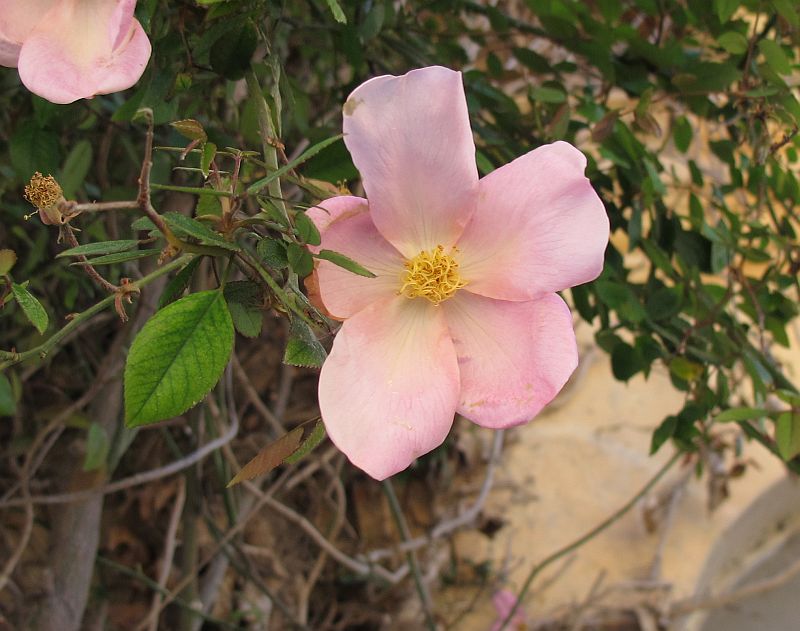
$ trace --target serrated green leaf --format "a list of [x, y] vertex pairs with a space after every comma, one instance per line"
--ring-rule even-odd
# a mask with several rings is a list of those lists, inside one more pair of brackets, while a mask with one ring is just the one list
[[214, 71], [229, 80], [238, 80], [243, 78], [246, 71], [250, 68], [251, 60], [258, 44], [258, 33], [252, 21], [248, 20], [237, 24], [232, 32], [225, 32], [211, 47], [209, 59]]
[[126, 426], [135, 427], [161, 421], [181, 414], [198, 403], [218, 381], [229, 359], [233, 347], [234, 327], [222, 291], [212, 290], [189, 295], [163, 308], [150, 318], [135, 339], [129, 353], [124, 373]]
[[159, 298], [158, 305], [159, 310], [171, 303], [180, 298], [188, 286], [194, 273], [201, 262], [202, 258], [198, 256], [193, 259], [178, 272], [166, 285]]
[[301, 320], [295, 318], [291, 324], [289, 337], [284, 355], [283, 362], [290, 365], [305, 367], [321, 367], [326, 358], [327, 354], [309, 326]]
[[714, 8], [721, 23], [726, 23], [740, 5], [740, 0], [714, 0]]
[[342, 24], [347, 24], [347, 18], [337, 0], [326, 0], [329, 8], [333, 16], [336, 21]]
[[13, 416], [16, 411], [16, 401], [14, 395], [13, 389], [9, 380], [4, 374], [0, 373], [0, 416]]
[[145, 216], [143, 216], [138, 218], [131, 223], [131, 229], [135, 231], [149, 231], [156, 230], [157, 228], [150, 218]]
[[294, 219], [296, 232], [299, 238], [306, 244], [313, 246], [318, 246], [321, 242], [321, 236], [314, 222], [303, 212], [298, 212]]
[[220, 200], [220, 197], [212, 194], [199, 194], [197, 204], [195, 208], [195, 215], [199, 217], [212, 215], [213, 216], [222, 216], [222, 208]]
[[114, 241], [109, 241], [92, 243], [80, 245], [63, 251], [57, 254], [56, 258], [75, 256], [90, 256], [110, 254], [129, 251], [137, 248], [139, 244], [139, 240], [118, 240]]
[[330, 250], [324, 249], [314, 256], [320, 259], [326, 260], [355, 274], [369, 278], [376, 278], [375, 274], [350, 258], [340, 253]]
[[62, 189], [65, 198], [70, 199], [74, 197], [76, 192], [83, 183], [92, 165], [93, 149], [89, 141], [84, 139], [76, 143], [65, 159], [61, 172], [57, 179]]
[[758, 408], [746, 407], [738, 407], [728, 409], [717, 415], [714, 419], [717, 422], [731, 422], [762, 418], [768, 414], [766, 410]]
[[14, 266], [17, 260], [17, 255], [12, 249], [0, 249], [0, 276], [6, 275]]
[[262, 260], [269, 266], [276, 269], [282, 269], [288, 266], [288, 260], [286, 246], [283, 242], [274, 239], [264, 238], [259, 241], [256, 248], [257, 253]]
[[208, 177], [210, 170], [210, 166], [216, 155], [217, 147], [214, 143], [206, 142], [203, 147], [201, 156], [200, 167], [204, 177]]
[[76, 262], [69, 264], [74, 266], [87, 265], [97, 266], [117, 264], [125, 262], [158, 255], [161, 253], [161, 249], [146, 249], [133, 251], [116, 253]]
[[780, 15], [786, 20], [789, 25], [796, 29], [800, 26], [800, 16], [798, 13], [798, 8], [795, 0], [772, 0], [772, 4]]
[[83, 466], [83, 471], [91, 471], [99, 469], [105, 465], [110, 448], [110, 442], [106, 432], [98, 423], [92, 422], [89, 427], [87, 435], [86, 450]]
[[780, 413], [776, 421], [775, 438], [779, 454], [784, 460], [788, 461], [800, 454], [800, 414], [790, 411]]
[[683, 357], [675, 357], [670, 361], [669, 366], [670, 372], [675, 376], [685, 381], [692, 381], [698, 378], [703, 372], [703, 366], [697, 363], [691, 361]]
[[177, 212], [167, 212], [163, 216], [169, 227], [180, 237], [191, 237], [196, 239], [202, 244], [227, 249], [233, 251], [239, 251], [240, 247], [236, 244], [225, 240], [219, 233], [215, 232], [204, 224], [196, 220]]
[[45, 332], [49, 323], [49, 318], [47, 313], [39, 301], [29, 292], [25, 286], [16, 283], [12, 283], [12, 293], [28, 319], [42, 335]]
[[183, 119], [169, 123], [176, 131], [189, 140], [205, 142], [207, 139], [207, 135], [201, 123], [194, 119]]
[[313, 270], [313, 257], [307, 248], [294, 243], [287, 244], [287, 257], [290, 267], [299, 277], [303, 278], [309, 275]]
[[304, 458], [321, 444], [327, 435], [322, 421], [318, 420], [314, 425], [312, 430], [306, 434], [297, 450], [285, 459], [286, 464], [295, 464]]
[[247, 337], [254, 338], [260, 336], [263, 320], [264, 308], [261, 288], [255, 283], [251, 281], [234, 281], [226, 284], [224, 288], [224, 293], [235, 329], [241, 334]]

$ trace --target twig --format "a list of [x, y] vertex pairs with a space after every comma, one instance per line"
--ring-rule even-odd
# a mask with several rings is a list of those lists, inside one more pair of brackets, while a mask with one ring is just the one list
[[376, 562], [394, 556], [398, 551], [405, 552], [417, 550], [435, 541], [448, 535], [458, 529], [473, 524], [483, 508], [493, 484], [495, 469], [502, 449], [504, 430], [496, 430], [494, 434], [492, 447], [487, 465], [486, 474], [477, 498], [473, 504], [465, 511], [450, 519], [443, 520], [431, 530], [428, 535], [418, 537], [402, 542], [398, 546], [374, 550], [362, 555], [368, 562]]
[[[410, 550], [406, 552], [407, 566], [410, 570], [420, 601], [426, 624], [430, 631], [437, 631], [437, 626], [433, 614], [432, 599], [424, 583], [415, 552]], [[401, 507], [390, 478], [386, 478], [382, 484], [394, 519], [401, 536], [402, 540], [406, 542], [410, 540], [410, 533]]]
[[13, 572], [20, 560], [26, 548], [32, 532], [34, 517], [33, 505], [30, 501], [28, 482], [28, 477], [22, 478], [22, 499], [25, 509], [25, 523], [19, 540], [13, 552], [6, 562], [0, 574], [0, 594], [10, 579]]
[[698, 610], [720, 608], [770, 591], [786, 584], [800, 574], [800, 559], [796, 559], [794, 563], [779, 573], [769, 578], [730, 592], [706, 598], [691, 598], [678, 601], [670, 606], [667, 614], [670, 618], [683, 616]]
[[681, 452], [676, 452], [672, 457], [644, 486], [641, 490], [637, 493], [625, 504], [606, 519], [579, 538], [550, 555], [533, 567], [529, 573], [516, 600], [503, 621], [498, 631], [503, 631], [512, 619], [529, 589], [534, 579], [549, 565], [584, 545], [617, 521], [636, 505], [640, 499], [646, 495], [683, 455]]
[[287, 432], [286, 430], [276, 415], [264, 403], [250, 380], [246, 372], [235, 354], [232, 356], [232, 365], [237, 378], [240, 384], [243, 388], [248, 399], [260, 414], [271, 426], [276, 436], [280, 436]]
[[[55, 347], [74, 330], [81, 326], [82, 324], [114, 303], [116, 296], [110, 295], [74, 317], [62, 328], [41, 344], [27, 351], [21, 352], [12, 352], [0, 351], [0, 371], [4, 370], [10, 366], [29, 359], [35, 358], [44, 359], [48, 354]], [[140, 279], [129, 284], [130, 289], [138, 289], [147, 285], [156, 279], [184, 265], [190, 261], [193, 255], [187, 254], [168, 263]]]
[[185, 479], [180, 477], [177, 494], [175, 498], [166, 533], [163, 557], [157, 583], [161, 589], [154, 591], [151, 608], [147, 618], [150, 631], [157, 631], [160, 609], [161, 594], [166, 587], [175, 551], [177, 530], [186, 497], [186, 490]]
[[[103, 289], [111, 293], [119, 292], [121, 288], [107, 280], [90, 264], [86, 256], [81, 255], [76, 258], [84, 264], [80, 266], [91, 279]], [[72, 248], [80, 246], [72, 228], [68, 223], [61, 225], [61, 234], [65, 236], [67, 242]]]
[[[56, 504], [69, 503], [82, 500], [92, 496], [97, 493], [105, 495], [123, 490], [169, 476], [192, 466], [214, 451], [231, 441], [237, 434], [239, 428], [237, 420], [232, 420], [231, 424], [225, 433], [202, 447], [180, 459], [164, 466], [127, 477], [99, 488], [89, 489], [75, 492], [50, 495], [31, 496], [30, 501], [34, 504]], [[18, 498], [8, 500], [0, 503], [0, 508], [22, 505], [24, 501]]]

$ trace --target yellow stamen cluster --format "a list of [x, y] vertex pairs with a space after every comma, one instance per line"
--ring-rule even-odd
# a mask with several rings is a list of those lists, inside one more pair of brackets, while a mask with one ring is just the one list
[[36, 207], [41, 210], [47, 209], [53, 206], [63, 198], [63, 192], [59, 184], [51, 175], [43, 176], [40, 172], [36, 172], [31, 179], [28, 185], [25, 186], [25, 198]]
[[454, 256], [459, 251], [453, 247], [449, 254], [444, 252], [444, 246], [438, 245], [433, 250], [423, 251], [405, 263], [406, 270], [402, 279], [402, 285], [398, 293], [408, 298], [424, 297], [436, 305], [453, 296], [457, 290], [465, 286], [466, 282], [461, 279], [458, 272], [459, 265]]

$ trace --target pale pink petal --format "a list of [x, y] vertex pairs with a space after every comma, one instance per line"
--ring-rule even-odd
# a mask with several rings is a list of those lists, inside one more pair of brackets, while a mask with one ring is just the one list
[[456, 241], [474, 210], [478, 177], [475, 161], [475, 150], [470, 127], [461, 74], [442, 67], [430, 67], [412, 71], [400, 77], [381, 76], [366, 82], [355, 90], [344, 105], [344, 140], [362, 177], [374, 223], [383, 236], [408, 258], [439, 245], [450, 246]]
[[397, 296], [402, 283], [404, 259], [393, 246], [382, 237], [373, 224], [369, 213], [362, 213], [332, 223], [322, 237], [321, 248], [338, 252], [347, 256], [377, 275], [374, 279], [360, 276], [326, 260], [319, 260], [316, 271], [319, 285], [319, 295], [327, 311], [334, 317], [340, 319], [348, 318], [375, 301]]
[[467, 290], [486, 296], [509, 300], [524, 300], [593, 280], [602, 270], [604, 254], [609, 235], [609, 221], [602, 202], [584, 175], [586, 160], [582, 153], [566, 142], [557, 142], [536, 149], [493, 172], [481, 180], [478, 208], [458, 243], [461, 275], [468, 283]]
[[[516, 595], [508, 589], [501, 589], [493, 594], [492, 601], [497, 613], [497, 619], [491, 628], [491, 631], [500, 631], [503, 623], [512, 610], [517, 600]], [[526, 617], [521, 607], [518, 607], [507, 628], [510, 631], [520, 628], [526, 624]]]
[[0, 0], [0, 66], [16, 67], [22, 42], [27, 38], [48, 10], [55, 4], [57, 0]]
[[577, 347], [569, 309], [557, 294], [546, 294], [535, 300], [518, 302], [498, 300], [462, 291], [449, 300], [441, 303], [457, 353], [461, 380], [461, 391], [458, 412], [479, 425], [492, 428], [505, 428], [529, 421], [556, 396], [576, 367], [578, 362]]
[[441, 311], [425, 300], [413, 300], [397, 297], [373, 304], [346, 321], [337, 335], [331, 352], [322, 369], [319, 384], [319, 399], [321, 414], [329, 436], [350, 461], [376, 479], [384, 479], [408, 467], [415, 459], [440, 445], [449, 433], [458, 400], [459, 376], [455, 352]]
[[32, 92], [55, 103], [69, 103], [79, 99], [117, 91], [131, 87], [141, 76], [147, 64], [151, 50], [150, 43], [140, 24], [133, 17], [134, 2], [127, 0], [60, 0], [43, 18], [23, 44], [18, 63], [21, 80]]
[[[336, 196], [324, 200], [318, 203], [306, 211], [306, 215], [313, 221], [320, 233], [323, 234], [330, 224], [342, 218], [369, 211], [368, 203], [366, 199], [355, 196]], [[311, 250], [316, 253], [321, 248], [309, 246]]]

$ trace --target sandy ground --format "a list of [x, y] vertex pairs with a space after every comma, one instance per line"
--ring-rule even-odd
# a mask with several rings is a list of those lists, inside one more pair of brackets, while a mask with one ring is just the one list
[[[505, 526], [491, 538], [474, 530], [457, 536], [456, 545], [460, 557], [477, 564], [486, 562], [507, 578], [504, 586], [517, 591], [534, 564], [592, 528], [632, 497], [674, 452], [668, 443], [653, 457], [648, 455], [652, 431], [666, 415], [681, 410], [682, 395], [673, 388], [664, 369], [655, 369], [647, 381], [640, 376], [625, 384], [614, 380], [607, 356], [592, 346], [590, 331], [581, 329], [583, 375], [563, 392], [550, 411], [510, 436], [499, 469], [497, 482], [488, 502], [486, 514], [503, 519]], [[588, 595], [618, 585], [617, 595], [630, 600], [631, 585], [654, 580], [670, 584], [672, 598], [691, 597], [711, 547], [757, 496], [785, 475], [783, 465], [758, 444], [745, 444], [744, 458], [754, 463], [742, 477], [730, 481], [730, 497], [711, 513], [708, 508], [708, 477], [698, 478], [676, 465], [645, 501], [573, 555], [546, 570], [523, 603], [529, 617], [541, 618], [584, 602]], [[455, 627], [461, 630], [486, 631], [495, 617], [489, 601], [490, 587], [479, 600], [480, 604]], [[475, 597], [475, 589], [450, 589], [443, 592], [440, 605], [457, 611]], [[686, 479], [669, 521], [664, 519], [665, 511], [647, 512]], [[663, 550], [659, 569], [653, 567], [660, 545]]]

